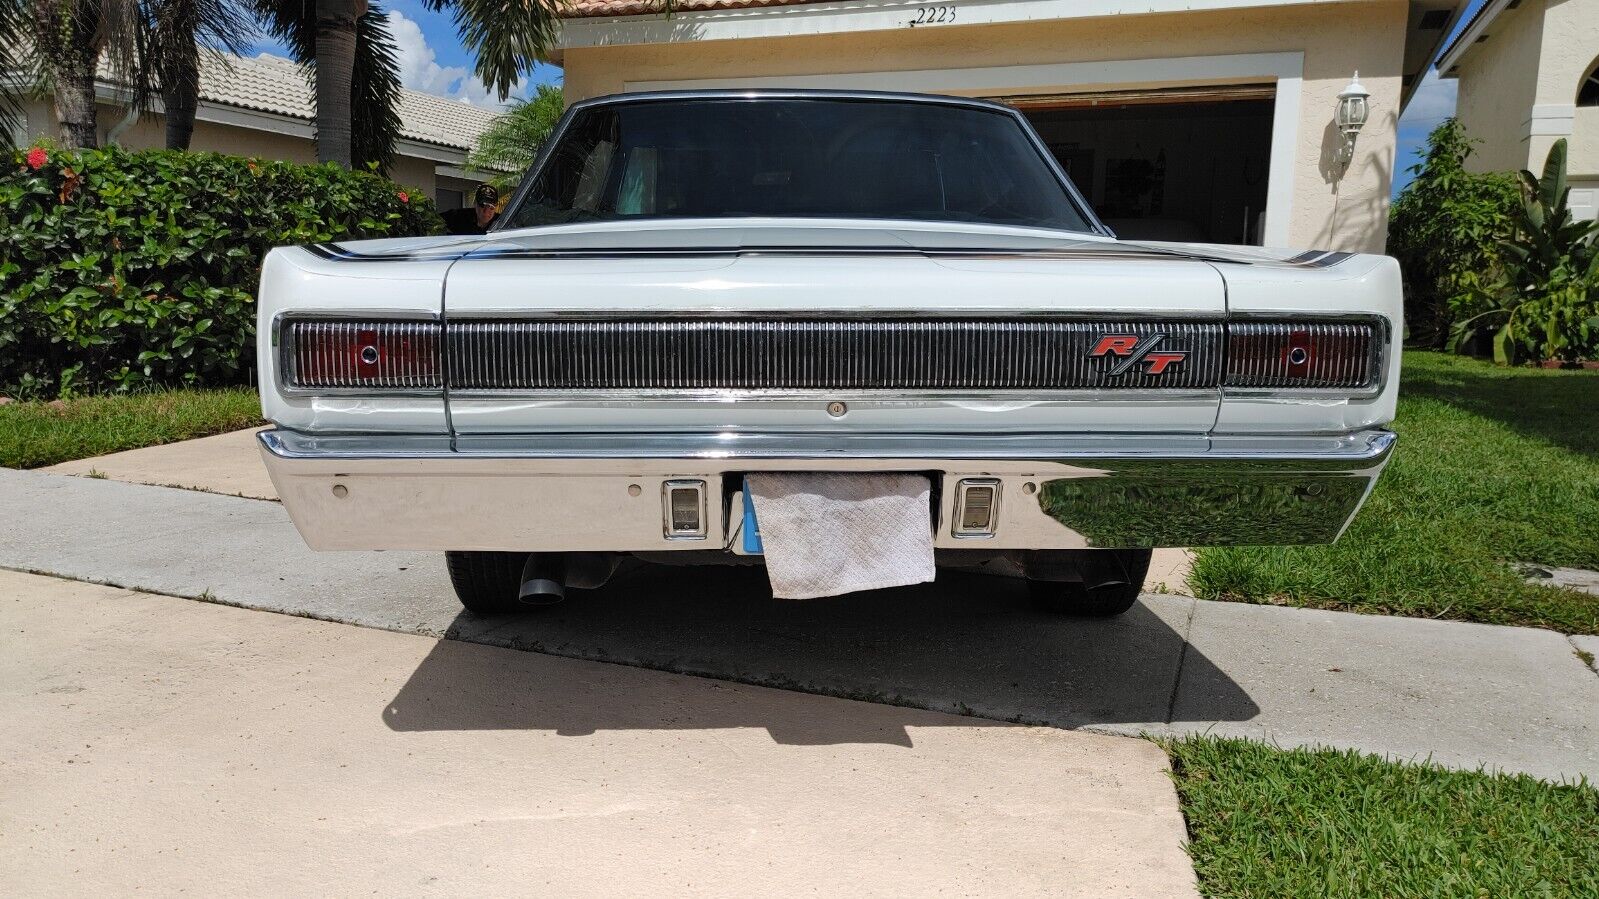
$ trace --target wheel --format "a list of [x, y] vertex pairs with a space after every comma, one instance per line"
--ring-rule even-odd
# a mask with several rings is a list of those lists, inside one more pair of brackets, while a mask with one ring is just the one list
[[1035, 607], [1048, 612], [1079, 617], [1113, 617], [1126, 612], [1137, 600], [1151, 560], [1152, 551], [1148, 549], [1095, 551], [1088, 562], [1081, 566], [1082, 581], [1054, 581], [1028, 580], [1030, 594]]
[[533, 607], [519, 602], [518, 595], [522, 574], [528, 553], [453, 551], [446, 553], [446, 563], [452, 584], [460, 602], [468, 610], [478, 614], [492, 615], [526, 611]]

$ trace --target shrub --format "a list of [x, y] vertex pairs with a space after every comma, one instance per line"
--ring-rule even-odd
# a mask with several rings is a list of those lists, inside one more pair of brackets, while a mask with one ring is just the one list
[[1574, 220], [1568, 205], [1569, 191], [1566, 175], [1567, 143], [1562, 137], [1550, 148], [1541, 178], [1524, 169], [1519, 173], [1521, 197], [1515, 211], [1513, 236], [1499, 245], [1503, 271], [1493, 308], [1458, 324], [1454, 341], [1457, 348], [1478, 333], [1492, 332], [1495, 359], [1506, 363], [1524, 359], [1573, 362], [1599, 351], [1599, 234], [1599, 224]]
[[340, 239], [437, 233], [441, 226], [431, 200], [370, 173], [206, 153], [109, 149], [70, 152], [34, 148], [0, 155], [0, 391], [22, 397], [161, 386], [224, 386], [246, 382], [253, 368], [254, 296], [263, 255], [272, 246]]
[[1410, 169], [1415, 176], [1391, 208], [1388, 251], [1400, 261], [1406, 282], [1405, 312], [1412, 342], [1434, 347], [1442, 346], [1453, 324], [1495, 308], [1494, 291], [1501, 278], [1499, 244], [1514, 231], [1513, 214], [1519, 199], [1514, 176], [1499, 173], [1475, 174], [1464, 169], [1473, 144], [1458, 121], [1450, 117], [1429, 134], [1426, 158]]

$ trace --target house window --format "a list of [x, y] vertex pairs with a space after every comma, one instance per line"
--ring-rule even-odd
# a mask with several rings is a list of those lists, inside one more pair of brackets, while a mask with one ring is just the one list
[[1579, 88], [1576, 105], [1580, 107], [1599, 107], [1599, 60], [1596, 60], [1588, 72]]

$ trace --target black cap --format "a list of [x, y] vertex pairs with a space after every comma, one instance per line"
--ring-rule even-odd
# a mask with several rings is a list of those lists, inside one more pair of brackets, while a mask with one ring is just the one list
[[482, 184], [476, 190], [474, 194], [474, 205], [497, 205], [499, 200], [499, 194], [497, 190], [494, 186], [487, 184]]

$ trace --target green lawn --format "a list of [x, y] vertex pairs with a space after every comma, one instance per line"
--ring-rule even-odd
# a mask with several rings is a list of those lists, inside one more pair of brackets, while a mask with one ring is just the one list
[[1599, 791], [1585, 784], [1556, 785], [1528, 777], [1445, 770], [1431, 765], [1393, 763], [1359, 753], [1328, 750], [1284, 750], [1249, 741], [1200, 737], [1166, 742], [1190, 835], [1190, 850], [1204, 895], [1211, 897], [1599, 897]]
[[1546, 627], [1574, 633], [1599, 634], [1599, 596], [1526, 584], [1507, 564], [1521, 562], [1599, 569], [1599, 372], [1501, 368], [1485, 362], [1429, 352], [1406, 353], [1398, 416], [1399, 447], [1368, 502], [1340, 542], [1331, 546], [1206, 548], [1199, 551], [1188, 583], [1201, 597]]
[[176, 390], [167, 392], [89, 397], [67, 401], [59, 408], [43, 402], [14, 402], [0, 407], [0, 467], [31, 468], [118, 451], [200, 437], [261, 424], [259, 399], [252, 390]]

